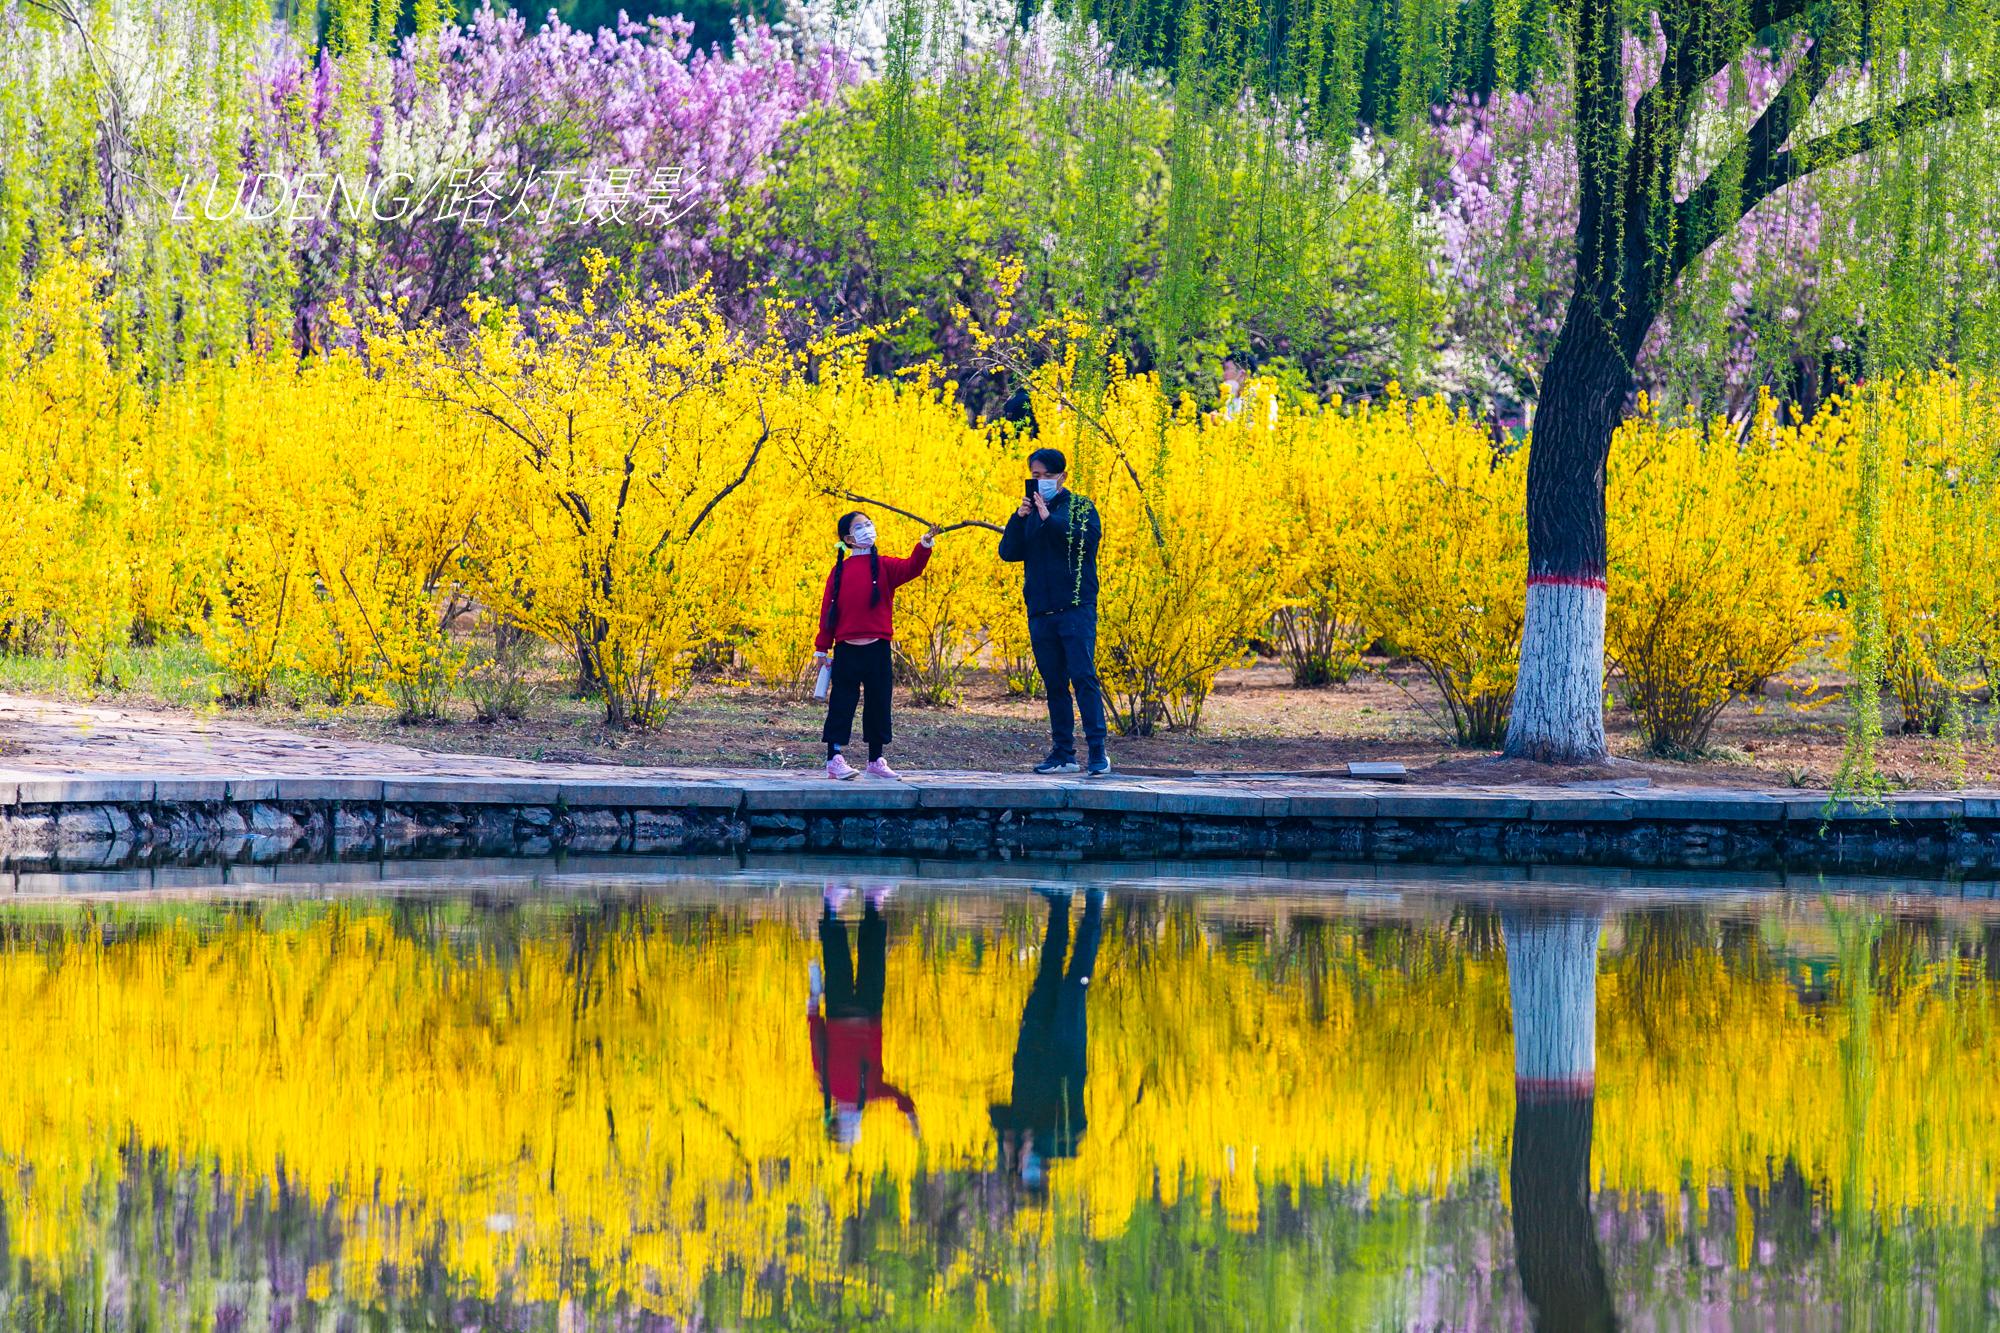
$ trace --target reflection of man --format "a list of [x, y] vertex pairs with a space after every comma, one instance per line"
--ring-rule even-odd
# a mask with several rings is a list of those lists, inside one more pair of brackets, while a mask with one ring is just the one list
[[1023, 1013], [1015, 1058], [1010, 1102], [992, 1107], [990, 1114], [998, 1136], [1003, 1168], [1033, 1188], [1042, 1185], [1047, 1160], [1074, 1156], [1085, 1125], [1084, 1093], [1087, 1071], [1087, 995], [1100, 939], [1104, 893], [1094, 888], [1087, 892], [1085, 909], [1072, 952], [1070, 948], [1070, 896], [1067, 892], [1041, 891], [1048, 902], [1048, 920], [1037, 974]]
[[1509, 1175], [1517, 1269], [1540, 1330], [1585, 1333], [1615, 1328], [1616, 1322], [1589, 1202], [1589, 1168], [1593, 1128], [1595, 1052], [1595, 981], [1600, 921], [1596, 914], [1509, 913], [1503, 916], [1514, 1027], [1517, 1104]]
[[913, 1130], [918, 1126], [914, 1104], [909, 1096], [882, 1076], [882, 1018], [885, 990], [886, 925], [879, 906], [890, 890], [886, 886], [867, 889], [858, 934], [858, 961], [850, 956], [846, 928], [838, 913], [850, 890], [843, 886], [827, 886], [819, 928], [825, 972], [811, 967], [808, 1023], [815, 1068], [821, 1086], [829, 1135], [842, 1147], [852, 1147], [859, 1139], [863, 1114], [871, 1099], [888, 1099], [906, 1114]]

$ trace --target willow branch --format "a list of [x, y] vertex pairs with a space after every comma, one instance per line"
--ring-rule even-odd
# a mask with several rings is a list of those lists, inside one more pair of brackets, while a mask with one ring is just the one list
[[820, 493], [827, 496], [874, 507], [907, 518], [931, 528], [935, 528], [940, 535], [963, 528], [978, 527], [1003, 535], [1005, 528], [984, 520], [967, 519], [941, 525], [916, 513], [861, 494], [829, 486], [821, 486]]
[[[1754, 141], [1757, 125], [1732, 152], [1731, 158], [1744, 164], [1744, 175], [1734, 201], [1724, 198], [1727, 161], [1683, 204], [1683, 242], [1676, 256], [1677, 270], [1696, 258], [1737, 221], [1778, 190], [1810, 174], [1963, 115], [2000, 107], [2000, 78], [1964, 81], [1926, 93], [1817, 137], [1796, 148], [1772, 151], [1781, 140], [1767, 138], [1761, 145]], [[1762, 125], [1772, 114], [1770, 107], [1757, 124]]]

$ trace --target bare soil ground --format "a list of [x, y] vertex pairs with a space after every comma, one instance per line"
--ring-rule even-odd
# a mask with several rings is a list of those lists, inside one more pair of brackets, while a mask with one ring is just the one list
[[[1433, 718], [1437, 696], [1419, 672], [1402, 664], [1373, 661], [1366, 672], [1340, 687], [1296, 689], [1282, 665], [1266, 662], [1222, 674], [1197, 731], [1111, 739], [1112, 758], [1119, 767], [1181, 772], [1329, 770], [1356, 760], [1401, 761], [1414, 781], [1479, 784], [1646, 777], [1656, 786], [1829, 787], [1841, 765], [1846, 717], [1840, 703], [1801, 707], [1813, 689], [1805, 679], [1772, 682], [1763, 698], [1731, 704], [1711, 737], [1711, 757], [1690, 764], [1649, 756], [1628, 709], [1615, 701], [1607, 716], [1615, 759], [1600, 771], [1546, 768], [1455, 747]], [[650, 732], [609, 730], [597, 705], [568, 696], [550, 679], [525, 720], [482, 724], [461, 705], [450, 722], [403, 725], [383, 708], [279, 705], [229, 712], [248, 721], [349, 739], [390, 741], [427, 750], [563, 762], [794, 768], [821, 763], [821, 703], [742, 685], [696, 684], [664, 726]], [[999, 678], [983, 672], [971, 678], [958, 708], [918, 708], [899, 695], [891, 757], [898, 767], [1004, 771], [1030, 768], [1048, 748], [1046, 715], [1042, 701], [1008, 697]], [[1933, 737], [1896, 735], [1894, 704], [1885, 707], [1886, 738], [1879, 760], [1894, 786], [1922, 789], [1958, 785], [1949, 746]], [[2000, 755], [1988, 716], [1976, 719], [1964, 748], [1964, 786], [2000, 783]]]

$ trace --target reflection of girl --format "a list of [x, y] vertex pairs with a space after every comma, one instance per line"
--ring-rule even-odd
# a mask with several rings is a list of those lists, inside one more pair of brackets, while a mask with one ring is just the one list
[[849, 890], [834, 884], [826, 889], [819, 928], [825, 971], [812, 970], [808, 1022], [814, 1062], [826, 1108], [828, 1132], [839, 1146], [850, 1147], [859, 1139], [862, 1115], [871, 1099], [886, 1099], [902, 1110], [916, 1129], [915, 1102], [902, 1090], [881, 1076], [882, 1022], [885, 988], [886, 924], [880, 914], [880, 903], [890, 890], [885, 886], [868, 889], [858, 935], [858, 959], [850, 957], [846, 927], [837, 913]]
[[884, 558], [878, 553], [873, 522], [863, 513], [853, 512], [841, 516], [837, 528], [842, 548], [825, 586], [814, 665], [824, 665], [831, 650], [832, 666], [827, 718], [823, 730], [829, 777], [843, 780], [861, 775], [841, 753], [850, 740], [856, 704], [863, 701], [863, 738], [869, 746], [868, 777], [897, 778], [882, 755], [891, 738], [893, 605], [895, 588], [918, 577], [927, 565], [938, 528], [928, 528], [908, 558]]

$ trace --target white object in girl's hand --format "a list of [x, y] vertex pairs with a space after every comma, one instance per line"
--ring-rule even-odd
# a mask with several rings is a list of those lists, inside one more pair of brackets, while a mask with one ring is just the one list
[[813, 691], [813, 698], [818, 699], [824, 699], [828, 697], [830, 691], [831, 677], [831, 669], [830, 664], [824, 664], [819, 667]]

